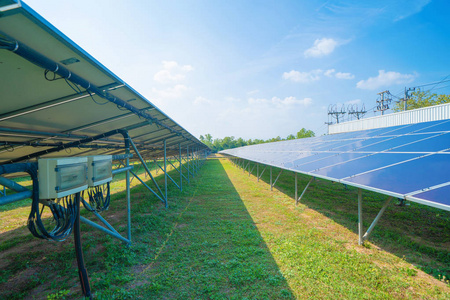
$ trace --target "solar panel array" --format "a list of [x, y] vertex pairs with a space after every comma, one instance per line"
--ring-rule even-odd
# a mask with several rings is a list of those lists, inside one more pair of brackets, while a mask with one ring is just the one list
[[[0, 86], [1, 96], [0, 119], [0, 164], [11, 163], [16, 160], [24, 161], [38, 152], [55, 148], [62, 144], [96, 136], [117, 129], [126, 130], [141, 153], [147, 160], [164, 156], [164, 140], [168, 155], [178, 155], [180, 147], [183, 153], [208, 149], [203, 143], [100, 63], [24, 3], [8, 0], [0, 0]], [[123, 136], [117, 135], [96, 140], [83, 147], [72, 147], [66, 150], [46, 154], [45, 157], [79, 156], [109, 154], [121, 154], [124, 150]]]
[[450, 211], [450, 120], [436, 121], [390, 127], [309, 138], [255, 145], [222, 151], [222, 153], [252, 161], [308, 175], [342, 183], [439, 208]]

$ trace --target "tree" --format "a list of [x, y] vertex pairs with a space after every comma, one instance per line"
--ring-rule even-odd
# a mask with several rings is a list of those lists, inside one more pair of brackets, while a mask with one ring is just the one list
[[211, 149], [213, 153], [218, 152], [222, 150], [228, 149], [250, 145], [262, 144], [263, 143], [275, 142], [285, 140], [290, 140], [298, 138], [311, 137], [315, 136], [313, 131], [302, 128], [295, 137], [292, 133], [285, 139], [283, 139], [279, 136], [267, 140], [257, 139], [253, 139], [245, 140], [241, 138], [235, 139], [233, 136], [229, 137], [225, 137], [222, 139], [213, 139], [211, 134], [200, 135], [200, 140]]
[[297, 133], [296, 138], [298, 139], [302, 138], [313, 137], [315, 136], [315, 133], [311, 130], [307, 130], [304, 128], [303, 128], [298, 132]]
[[287, 136], [287, 140], [292, 140], [296, 138], [293, 134], [291, 134]]
[[[425, 107], [437, 105], [446, 103], [450, 103], [450, 95], [433, 93], [433, 94], [429, 91], [423, 91], [419, 89], [413, 92], [407, 102], [407, 110], [410, 110]], [[398, 112], [403, 111], [404, 104], [402, 100], [394, 104], [393, 111]]]

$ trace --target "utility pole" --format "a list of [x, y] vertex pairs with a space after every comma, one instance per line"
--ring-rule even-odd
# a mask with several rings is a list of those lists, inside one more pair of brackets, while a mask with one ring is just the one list
[[405, 86], [405, 97], [401, 99], [404, 103], [403, 111], [406, 111], [407, 109], [407, 101], [410, 99], [411, 95], [410, 96], [409, 92], [414, 91], [415, 91], [415, 87], [411, 88], [408, 88], [408, 90]]
[[357, 104], [351, 105], [353, 104], [349, 104], [347, 110], [349, 112], [347, 112], [349, 116], [355, 115], [358, 121], [359, 120], [368, 112], [365, 110], [365, 106], [363, 103], [361, 110], [358, 110], [358, 106]]
[[389, 105], [391, 101], [391, 98], [387, 97], [384, 96], [386, 95], [390, 96], [390, 92], [387, 90], [376, 94], [379, 95], [380, 95], [380, 100], [377, 100], [377, 111], [381, 111], [381, 115], [384, 115], [384, 111], [389, 109]]
[[328, 109], [328, 115], [331, 115], [332, 118], [336, 118], [337, 123], [338, 125], [340, 116], [342, 116], [346, 114], [345, 108], [346, 107], [342, 106], [340, 111], [337, 110], [337, 105], [330, 105]]

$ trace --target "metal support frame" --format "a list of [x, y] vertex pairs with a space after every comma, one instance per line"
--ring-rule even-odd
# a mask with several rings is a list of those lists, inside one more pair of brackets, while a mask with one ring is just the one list
[[248, 168], [249, 170], [250, 162], [249, 160], [248, 162], [243, 169], [244, 174]]
[[272, 178], [272, 166], [270, 166], [270, 190], [273, 191]]
[[182, 156], [181, 143], [179, 143], [179, 165], [180, 181], [180, 188], [181, 192], [183, 188], [183, 176], [184, 176], [182, 172]]
[[363, 238], [363, 225], [362, 206], [362, 190], [360, 187], [358, 190], [358, 229], [359, 237], [358, 244], [361, 245], [362, 245], [364, 241]]
[[249, 178], [252, 173], [254, 169], [257, 164], [254, 164], [253, 167], [249, 172]]
[[[167, 170], [167, 153], [166, 144], [166, 140], [164, 140], [164, 176], [165, 194], [165, 206], [167, 209], [168, 205], [168, 201], [167, 194], [168, 196], [167, 178], [168, 177]], [[176, 184], [175, 181], [174, 183]]]
[[[147, 173], [150, 177], [154, 185], [156, 186], [161, 197], [163, 202], [166, 203], [167, 201], [164, 194], [151, 173], [146, 164], [144, 159], [142, 157], [137, 148], [131, 139], [130, 138], [130, 143], [138, 157], [140, 161], [144, 167]], [[151, 188], [150, 190], [152, 191]]]
[[358, 233], [359, 239], [358, 243], [359, 245], [363, 245], [365, 241], [369, 238], [373, 230], [377, 224], [384, 212], [391, 202], [391, 201], [393, 197], [391, 196], [387, 199], [369, 227], [367, 231], [367, 232], [364, 233], [363, 227], [362, 206], [362, 191], [360, 187], [358, 190]]
[[273, 186], [274, 187], [276, 183], [283, 171], [283, 169], [281, 169], [278, 175], [275, 180], [271, 186], [271, 190], [273, 190]]
[[304, 189], [299, 198], [297, 198], [298, 190], [297, 185], [298, 187], [297, 180], [297, 174], [299, 173], [295, 173], [295, 200], [296, 198], [295, 204], [298, 205], [298, 204], [308, 188], [311, 183], [314, 179], [314, 177], [311, 177], [311, 178]]
[[259, 163], [256, 163], [257, 169], [257, 177], [256, 175], [257, 178], [257, 182], [259, 182]]
[[258, 183], [261, 178], [263, 174], [267, 167], [267, 165], [265, 165], [264, 168], [261, 173], [258, 177]]
[[188, 183], [190, 183], [190, 170], [189, 155], [189, 147], [188, 145], [186, 149], [187, 153], [187, 157], [186, 155], [187, 159], [186, 157], [187, 163], [188, 179]]

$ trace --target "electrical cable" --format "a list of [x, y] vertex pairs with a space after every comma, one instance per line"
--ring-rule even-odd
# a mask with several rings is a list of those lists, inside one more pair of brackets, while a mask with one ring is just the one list
[[[45, 202], [42, 202], [37, 199], [33, 199], [30, 214], [27, 222], [27, 226], [32, 234], [36, 237], [43, 239], [58, 241], [63, 241], [71, 234], [75, 220], [76, 215], [79, 209], [79, 204], [76, 200], [74, 195], [70, 195], [59, 199], [58, 204], [53, 200], [49, 200]], [[45, 207], [48, 207], [52, 213], [54, 219], [46, 226], [42, 220], [42, 216]], [[51, 223], [54, 223], [54, 227], [50, 230], [45, 227], [51, 227]]]
[[106, 184], [106, 188], [103, 188], [103, 186], [99, 186], [91, 187], [87, 192], [89, 200], [88, 204], [84, 199], [84, 190], [83, 192], [83, 196], [81, 197], [81, 201], [83, 205], [88, 211], [94, 212], [101, 212], [108, 209], [110, 204], [110, 184], [108, 181]]

